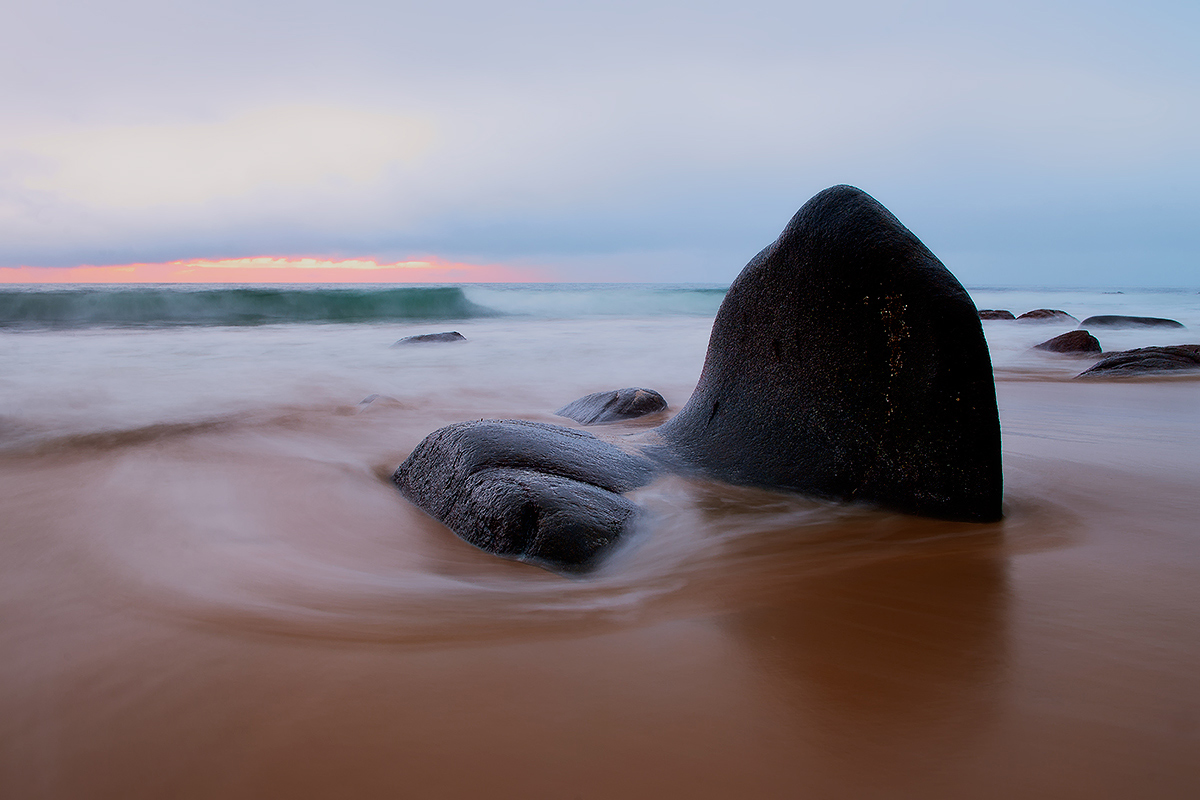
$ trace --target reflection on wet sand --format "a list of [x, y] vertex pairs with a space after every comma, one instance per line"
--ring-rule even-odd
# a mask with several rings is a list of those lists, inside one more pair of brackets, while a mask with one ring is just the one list
[[1200, 798], [1200, 702], [1195, 491], [1200, 433], [1189, 386], [1091, 387], [1083, 406], [1073, 385], [1007, 383], [1007, 518], [995, 525], [940, 522], [724, 486], [665, 480], [640, 492], [653, 525], [598, 575], [575, 581], [480, 553], [412, 510], [370, 467], [389, 462], [397, 435], [408, 447], [430, 427], [426, 418], [405, 426], [402, 408], [229, 431], [191, 432], [100, 453], [46, 452], [0, 461], [0, 797], [26, 798], [579, 798], [1044, 799]]
[[[724, 627], [750, 659], [769, 698], [788, 717], [797, 736], [809, 744], [823, 771], [870, 783], [873, 775], [881, 781], [920, 776], [948, 752], [958, 751], [985, 730], [998, 711], [1007, 666], [1009, 597], [1004, 523], [984, 525], [940, 521], [846, 509], [827, 531], [766, 529], [737, 542], [741, 552], [731, 556], [735, 564], [757, 564], [755, 595], [744, 610], [727, 616]], [[755, 506], [748, 498], [733, 506], [714, 496], [701, 501], [711, 523], [724, 524]]]
[[772, 602], [732, 616], [727, 624], [760, 666], [770, 691], [793, 715], [802, 735], [849, 775], [887, 777], [892, 773], [918, 773], [970, 743], [996, 715], [1006, 669], [1008, 586], [999, 525], [955, 538], [928, 540], [932, 528], [950, 525], [922, 520], [889, 519], [892, 534], [856, 555], [864, 562], [780, 585]]

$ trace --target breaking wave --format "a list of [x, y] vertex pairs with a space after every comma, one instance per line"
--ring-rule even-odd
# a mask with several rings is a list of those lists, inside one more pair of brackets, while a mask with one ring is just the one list
[[375, 288], [349, 287], [125, 287], [93, 286], [49, 289], [42, 287], [0, 291], [0, 327], [64, 328], [102, 326], [161, 326], [196, 325], [241, 326], [281, 323], [366, 322], [401, 320], [445, 320], [497, 316], [499, 312], [469, 301], [461, 287], [397, 287]]

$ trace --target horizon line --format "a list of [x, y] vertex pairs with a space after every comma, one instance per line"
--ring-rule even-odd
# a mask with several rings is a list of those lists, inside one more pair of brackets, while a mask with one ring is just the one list
[[0, 284], [196, 284], [241, 283], [503, 283], [544, 282], [548, 277], [544, 270], [497, 264], [478, 264], [448, 261], [432, 255], [387, 262], [368, 257], [338, 259], [310, 256], [277, 256], [259, 255], [234, 258], [186, 259], [164, 262], [141, 262], [102, 265], [84, 264], [67, 267], [44, 267], [34, 266], [0, 267]]

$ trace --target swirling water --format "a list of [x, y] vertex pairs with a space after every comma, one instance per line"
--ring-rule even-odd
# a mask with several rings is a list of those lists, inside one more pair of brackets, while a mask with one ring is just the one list
[[[648, 515], [628, 543], [592, 577], [568, 578], [477, 552], [403, 500], [386, 477], [427, 432], [464, 418], [523, 418], [568, 424], [552, 412], [583, 393], [627, 386], [654, 387], [678, 410], [698, 376], [722, 287], [509, 285], [503, 286], [270, 289], [21, 289], [0, 298], [0, 504], [4, 514], [0, 588], [0, 786], [12, 797], [511, 796], [1017, 796], [1190, 796], [1200, 724], [1197, 504], [1200, 381], [1193, 378], [1082, 383], [1071, 378], [1090, 362], [1028, 350], [1073, 325], [985, 322], [996, 373], [1005, 445], [1006, 520], [991, 526], [940, 522], [693, 480], [665, 479], [636, 492]], [[1200, 294], [1191, 291], [973, 290], [978, 307], [1175, 317], [1188, 329], [1095, 332], [1106, 349], [1198, 341]], [[455, 329], [465, 343], [392, 347], [401, 336]], [[661, 422], [665, 416], [602, 429], [617, 438]]]

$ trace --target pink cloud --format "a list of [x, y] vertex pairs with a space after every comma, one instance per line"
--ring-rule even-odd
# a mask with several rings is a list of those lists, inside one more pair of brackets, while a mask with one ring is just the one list
[[74, 267], [0, 267], [0, 283], [44, 283], [51, 284], [84, 283], [479, 283], [528, 282], [546, 280], [547, 276], [538, 270], [493, 264], [485, 265], [446, 261], [433, 257], [404, 261], [382, 263], [374, 259], [329, 259], [314, 257], [255, 256], [229, 259], [196, 259], [157, 263], [138, 263], [118, 265], [82, 265]]

